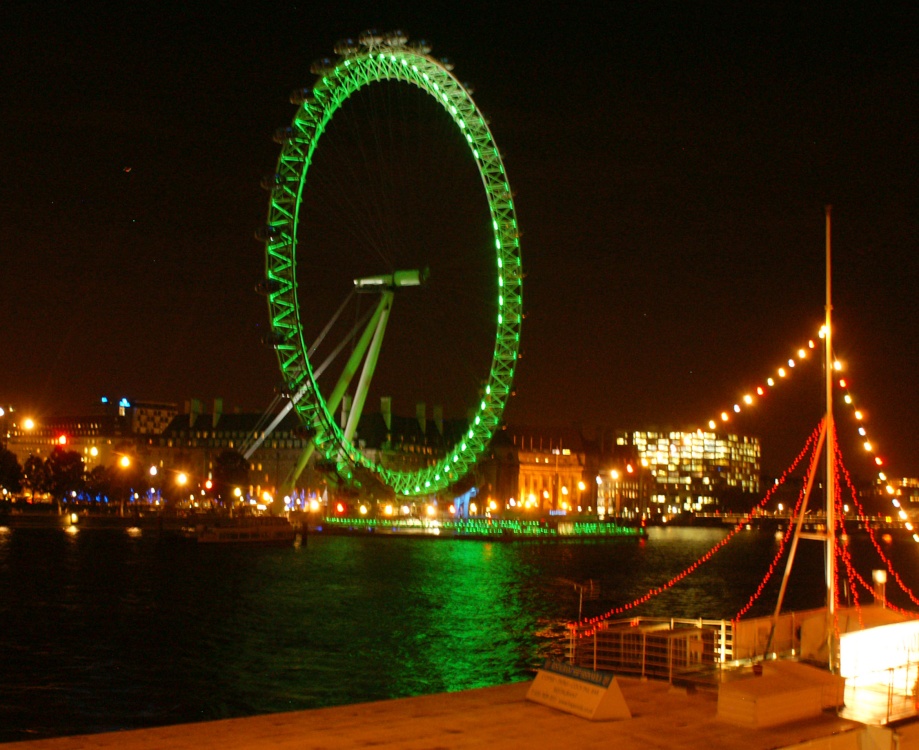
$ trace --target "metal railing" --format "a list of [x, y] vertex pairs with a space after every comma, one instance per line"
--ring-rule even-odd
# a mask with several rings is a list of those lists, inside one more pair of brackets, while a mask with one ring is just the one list
[[726, 620], [715, 620], [639, 617], [626, 620], [605, 621], [595, 625], [572, 628], [569, 633], [568, 658], [571, 663], [597, 670], [606, 670], [618, 673], [672, 681], [676, 678], [684, 678], [717, 672], [725, 664], [733, 660], [733, 623]]

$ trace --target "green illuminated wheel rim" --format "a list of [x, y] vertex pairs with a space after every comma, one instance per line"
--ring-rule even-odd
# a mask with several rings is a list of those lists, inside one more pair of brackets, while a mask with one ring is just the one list
[[[271, 178], [268, 221], [261, 233], [266, 245], [266, 282], [272, 339], [285, 385], [296, 400], [295, 408], [303, 424], [312, 432], [317, 456], [335, 464], [340, 475], [351, 479], [353, 467], [364, 467], [400, 496], [428, 495], [454, 484], [467, 474], [486, 450], [499, 424], [511, 389], [518, 357], [522, 312], [521, 254], [512, 193], [498, 149], [486, 122], [467, 90], [450, 71], [451, 66], [432, 57], [425, 43], [412, 44], [399, 32], [389, 35], [363, 34], [358, 42], [345, 41], [336, 46], [337, 59], [324, 61], [312, 70], [320, 76], [312, 89], [296, 92], [291, 101], [300, 105], [289, 128], [281, 129], [275, 137], [282, 147], [275, 173]], [[469, 404], [468, 430], [441, 456], [431, 457], [429, 465], [413, 471], [394, 470], [366, 457], [358, 447], [347, 441], [317, 384], [316, 363], [310, 360], [298, 298], [296, 274], [301, 201], [318, 144], [333, 116], [346, 100], [361, 89], [383, 82], [397, 82], [421, 89], [444, 109], [465, 140], [481, 180], [489, 211], [494, 252], [493, 293], [498, 299], [490, 370], [480, 376], [483, 386], [476, 404]]]

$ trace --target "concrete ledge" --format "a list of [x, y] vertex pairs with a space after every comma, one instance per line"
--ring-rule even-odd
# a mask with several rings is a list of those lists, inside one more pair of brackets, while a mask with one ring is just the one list
[[429, 750], [436, 748], [605, 748], [676, 748], [765, 750], [784, 747], [862, 728], [862, 724], [837, 718], [831, 713], [767, 729], [747, 729], [716, 720], [717, 696], [714, 691], [674, 692], [667, 683], [619, 678], [621, 689], [634, 718], [612, 723], [593, 722], [526, 700], [531, 681], [467, 691], [321, 709], [157, 728], [4, 744], [2, 750], [149, 750], [165, 748], [188, 748], [192, 750], [277, 749], [359, 748], [363, 747]]

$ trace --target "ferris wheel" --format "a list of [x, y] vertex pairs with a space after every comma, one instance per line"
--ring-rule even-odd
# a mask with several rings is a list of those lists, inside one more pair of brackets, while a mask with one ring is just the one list
[[[500, 153], [484, 117], [448, 61], [435, 59], [427, 42], [410, 42], [403, 32], [383, 34], [371, 31], [335, 45], [336, 57], [321, 60], [311, 67], [317, 79], [313, 87], [295, 91], [290, 100], [299, 107], [290, 125], [275, 133], [281, 149], [275, 172], [262, 182], [270, 194], [267, 223], [257, 234], [265, 243], [265, 279], [260, 286], [268, 298], [272, 343], [291, 404], [313, 439], [294, 474], [299, 474], [313, 453], [347, 480], [368, 472], [399, 496], [428, 495], [456, 483], [468, 473], [488, 447], [510, 395], [518, 358], [522, 312], [522, 265], [513, 196]], [[358, 427], [374, 379], [386, 357], [393, 328], [417, 336], [440, 313], [449, 322], [426, 336], [454, 355], [454, 364], [427, 364], [421, 343], [394, 344], [391, 383], [478, 368], [464, 375], [466, 388], [460, 429], [446, 436], [436, 451], [426, 452], [411, 465], [393, 463], [379, 451], [366, 451]], [[406, 158], [421, 139], [419, 129], [440, 134], [445, 127], [451, 134], [435, 136], [450, 143], [423, 154], [411, 169]], [[472, 209], [460, 210], [448, 196], [463, 181], [477, 192]], [[447, 152], [462, 153], [461, 179], [447, 174]], [[465, 357], [455, 341], [474, 337], [479, 357]], [[477, 227], [452, 254], [438, 252], [470, 227]], [[339, 283], [330, 299], [326, 275], [347, 275], [347, 291]], [[368, 95], [379, 90], [400, 103], [390, 110]], [[459, 284], [478, 277], [478, 294], [465, 297]], [[373, 215], [398, 224], [398, 229], [376, 232]], [[356, 189], [372, 192], [380, 207], [368, 209]], [[408, 185], [415, 198], [395, 197], [394, 181]], [[408, 309], [424, 298], [430, 309], [410, 319]], [[344, 209], [330, 223], [325, 205], [331, 200]], [[395, 165], [396, 181], [382, 176], [384, 163]], [[371, 122], [370, 130], [346, 125], [349, 118]], [[336, 164], [322, 161], [336, 150], [344, 155]], [[406, 218], [406, 206], [415, 206], [419, 220]], [[426, 182], [439, 177], [441, 197]], [[333, 181], [356, 171], [349, 185]], [[406, 127], [415, 127], [414, 135], [401, 135]], [[329, 332], [341, 329], [340, 340], [336, 340]], [[462, 389], [447, 385], [450, 396]], [[338, 237], [344, 227], [352, 238]], [[458, 323], [468, 314], [471, 325]], [[434, 228], [420, 228], [429, 219]], [[384, 156], [367, 156], [374, 149]]]

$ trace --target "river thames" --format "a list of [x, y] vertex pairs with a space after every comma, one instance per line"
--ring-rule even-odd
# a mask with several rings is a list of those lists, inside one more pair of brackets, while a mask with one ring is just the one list
[[[304, 709], [487, 686], [528, 679], [546, 656], [561, 655], [564, 624], [578, 615], [578, 596], [570, 582], [599, 581], [600, 599], [584, 602], [584, 616], [599, 614], [663, 585], [718, 543], [728, 530], [691, 528], [651, 529], [647, 539], [606, 542], [496, 542], [360, 537], [311, 536], [303, 546], [279, 549], [205, 546], [144, 533], [110, 530], [2, 529], [0, 538], [0, 742]], [[656, 616], [731, 618], [746, 603], [770, 564], [779, 543], [772, 532], [752, 530], [742, 532], [689, 577], [633, 613]], [[823, 597], [822, 546], [802, 540], [785, 610], [820, 606]], [[908, 585], [919, 589], [919, 545], [899, 539], [883, 546]], [[870, 580], [870, 569], [881, 566], [865, 535], [850, 542], [861, 572]], [[749, 615], [768, 614], [774, 607], [779, 580], [774, 580]], [[891, 589], [887, 593], [898, 604], [910, 603]]]

